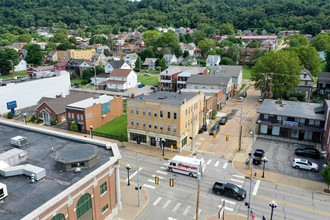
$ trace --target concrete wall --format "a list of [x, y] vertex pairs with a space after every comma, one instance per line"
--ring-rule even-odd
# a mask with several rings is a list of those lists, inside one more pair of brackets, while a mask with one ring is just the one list
[[12, 101], [17, 100], [17, 109], [19, 109], [34, 105], [43, 97], [49, 97], [54, 98], [62, 93], [69, 95], [70, 89], [70, 77], [69, 73], [65, 71], [61, 71], [61, 75], [60, 76], [41, 79], [34, 80], [20, 83], [13, 84], [9, 84], [5, 86], [0, 87], [0, 114], [6, 113], [8, 112], [6, 103]]

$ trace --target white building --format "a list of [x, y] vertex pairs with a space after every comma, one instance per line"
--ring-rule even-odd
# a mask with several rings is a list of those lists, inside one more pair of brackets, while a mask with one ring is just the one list
[[14, 70], [15, 72], [26, 71], [28, 69], [27, 62], [23, 59], [21, 59], [19, 63], [17, 64], [19, 65], [16, 65]]
[[134, 70], [130, 69], [115, 69], [110, 75], [110, 76], [106, 82], [106, 86], [108, 90], [126, 90], [130, 88], [135, 87], [138, 85], [137, 80], [137, 75]]

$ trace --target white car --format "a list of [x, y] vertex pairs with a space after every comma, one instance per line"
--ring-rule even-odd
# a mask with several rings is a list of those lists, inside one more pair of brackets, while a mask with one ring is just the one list
[[237, 101], [239, 102], [243, 102], [244, 101], [244, 97], [242, 96], [240, 96]]
[[314, 172], [317, 172], [318, 170], [319, 169], [317, 164], [313, 163], [308, 160], [304, 159], [294, 158], [292, 162], [292, 167], [296, 168], [297, 169], [303, 169], [310, 170]]

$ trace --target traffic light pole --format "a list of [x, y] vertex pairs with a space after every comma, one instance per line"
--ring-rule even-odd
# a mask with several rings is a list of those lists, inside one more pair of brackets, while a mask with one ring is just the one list
[[138, 207], [140, 207], [140, 183], [139, 168], [139, 153], [137, 153], [137, 184], [138, 198]]
[[254, 124], [253, 133], [252, 148], [250, 156], [250, 160], [248, 161], [251, 163], [250, 167], [251, 165], [250, 181], [249, 198], [248, 205], [247, 203], [248, 209], [247, 220], [249, 220], [250, 216], [251, 206], [251, 199], [253, 179], [253, 161], [252, 159], [254, 151], [255, 137], [255, 126]]

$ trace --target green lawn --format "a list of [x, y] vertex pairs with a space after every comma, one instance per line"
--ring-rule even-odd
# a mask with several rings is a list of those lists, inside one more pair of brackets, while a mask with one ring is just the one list
[[[148, 71], [148, 73], [154, 75], [159, 74], [159, 70], [150, 70], [152, 71]], [[141, 69], [140, 72], [135, 72], [138, 74], [142, 74], [146, 73], [147, 70], [145, 69]]]
[[251, 74], [252, 68], [248, 66], [242, 66], [243, 68], [243, 79], [250, 79], [251, 78]]
[[17, 76], [21, 76], [28, 77], [29, 75], [28, 76], [27, 71], [23, 71], [19, 72], [15, 72], [14, 74], [8, 75], [0, 76], [1, 79], [8, 79], [13, 78]]
[[70, 81], [72, 82], [70, 83], [76, 83], [80, 85], [81, 85], [81, 82], [85, 79], [78, 78]]
[[158, 77], [156, 76], [138, 76], [138, 82], [140, 82], [147, 85], [158, 85], [159, 81], [158, 83]]
[[127, 139], [127, 114], [124, 114], [117, 118], [116, 118], [104, 125], [93, 130], [96, 132], [99, 132], [113, 135], [118, 136], [124, 135]]

